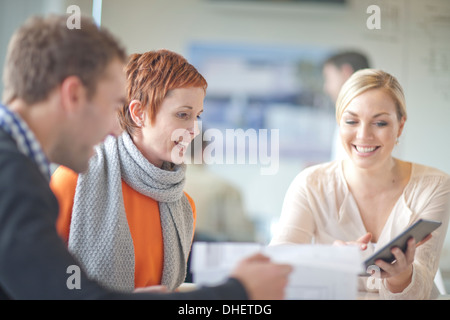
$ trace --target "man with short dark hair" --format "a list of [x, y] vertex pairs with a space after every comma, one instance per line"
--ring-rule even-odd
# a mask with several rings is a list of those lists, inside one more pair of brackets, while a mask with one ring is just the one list
[[362, 53], [355, 51], [344, 51], [329, 57], [323, 64], [324, 86], [324, 90], [330, 97], [335, 104], [337, 97], [344, 82], [355, 72], [361, 69], [369, 68], [369, 62], [367, 57]]
[[119, 131], [116, 113], [125, 100], [125, 74], [123, 69], [126, 58], [125, 52], [108, 32], [96, 26], [91, 19], [81, 18], [81, 29], [67, 29], [65, 16], [50, 16], [46, 18], [33, 18], [23, 25], [12, 38], [7, 54], [4, 77], [5, 88], [4, 97], [5, 105], [0, 104], [0, 299], [248, 299], [278, 299], [283, 297], [288, 275], [292, 269], [290, 266], [274, 264], [262, 255], [255, 255], [241, 262], [222, 286], [201, 288], [187, 293], [126, 293], [109, 291], [87, 277], [81, 269], [77, 288], [70, 284], [71, 273], [77, 270], [78, 263], [67, 250], [65, 245], [56, 232], [55, 224], [59, 210], [57, 201], [49, 187], [50, 172], [49, 163], [53, 162], [64, 165], [77, 172], [86, 170], [89, 158], [94, 154], [94, 146], [102, 141], [109, 135], [117, 135]]

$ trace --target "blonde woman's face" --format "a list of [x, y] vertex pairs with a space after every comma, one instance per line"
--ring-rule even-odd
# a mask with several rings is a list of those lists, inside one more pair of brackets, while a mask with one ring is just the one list
[[340, 120], [340, 134], [344, 148], [352, 160], [355, 165], [364, 168], [371, 168], [376, 166], [380, 166], [390, 159], [392, 151], [396, 144], [397, 139], [401, 134], [405, 121], [403, 117], [399, 122], [395, 103], [391, 96], [381, 89], [371, 89], [354, 98], [348, 105], [344, 111]]

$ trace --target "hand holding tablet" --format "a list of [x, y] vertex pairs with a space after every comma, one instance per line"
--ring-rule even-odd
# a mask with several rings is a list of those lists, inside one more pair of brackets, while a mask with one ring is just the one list
[[407, 247], [407, 243], [410, 238], [414, 238], [417, 243], [425, 239], [433, 231], [441, 225], [441, 222], [435, 221], [430, 220], [420, 219], [391, 241], [363, 262], [366, 269], [370, 266], [375, 265], [375, 261], [379, 259], [383, 260], [389, 263], [393, 262], [395, 258], [391, 251], [395, 247], [399, 247], [404, 253]]

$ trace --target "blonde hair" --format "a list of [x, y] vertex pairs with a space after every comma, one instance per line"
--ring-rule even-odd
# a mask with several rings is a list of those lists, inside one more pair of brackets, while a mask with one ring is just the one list
[[339, 123], [343, 113], [349, 104], [354, 98], [371, 89], [382, 89], [391, 96], [396, 106], [398, 120], [400, 121], [403, 117], [407, 120], [406, 104], [403, 90], [397, 79], [390, 74], [381, 70], [373, 69], [363, 69], [354, 73], [344, 84], [341, 89], [336, 102], [336, 121]]

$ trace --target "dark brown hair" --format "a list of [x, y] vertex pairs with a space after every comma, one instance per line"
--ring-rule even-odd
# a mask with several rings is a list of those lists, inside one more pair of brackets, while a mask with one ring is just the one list
[[325, 61], [323, 65], [331, 64], [340, 69], [344, 64], [349, 64], [352, 68], [354, 73], [355, 72], [362, 69], [366, 69], [370, 67], [369, 59], [362, 53], [354, 51], [350, 51], [346, 52], [342, 52], [334, 55], [330, 57]]

